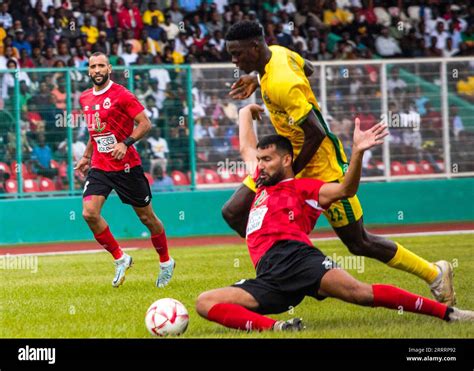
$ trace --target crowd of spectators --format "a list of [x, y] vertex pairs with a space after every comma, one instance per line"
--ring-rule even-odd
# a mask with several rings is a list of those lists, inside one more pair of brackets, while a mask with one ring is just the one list
[[[189, 136], [196, 142], [198, 166], [238, 157], [238, 134], [236, 122], [239, 103], [227, 99], [220, 80], [213, 86], [206, 86], [207, 77], [194, 70], [192, 95], [195, 126], [193, 133], [189, 133], [186, 122], [187, 102], [184, 73], [178, 69], [159, 68], [165, 64], [229, 62], [230, 58], [226, 51], [224, 38], [229, 26], [241, 20], [257, 20], [264, 26], [266, 43], [283, 45], [314, 61], [385, 58], [445, 57], [474, 55], [474, 5], [469, 1], [422, 0], [406, 2], [399, 0], [278, 0], [252, 1], [150, 0], [146, 1], [114, 0], [80, 1], [58, 0], [12, 0], [0, 3], [0, 70], [46, 67], [77, 67], [69, 71], [72, 95], [72, 110], [79, 113], [78, 99], [81, 92], [91, 85], [86, 73], [78, 69], [86, 67], [90, 53], [101, 51], [108, 55], [113, 66], [153, 65], [149, 70], [137, 71], [133, 77], [134, 92], [144, 104], [155, 129], [136, 146], [143, 157], [146, 171], [165, 180], [170, 170], [179, 170], [185, 173], [189, 170]], [[66, 160], [68, 151], [64, 126], [58, 125], [58, 117], [67, 109], [66, 72], [23, 72], [18, 73], [22, 150], [32, 172], [47, 177], [58, 177], [60, 172], [53, 163]], [[414, 157], [431, 158], [432, 163], [442, 155], [434, 150], [442, 136], [433, 123], [442, 115], [418, 87], [410, 88], [394, 67], [388, 81], [389, 107], [404, 117], [414, 118], [420, 122], [421, 132], [405, 130], [392, 134], [392, 145], [401, 147], [395, 153], [405, 158]], [[380, 97], [380, 75], [368, 65], [352, 70], [350, 79], [338, 78], [338, 71], [334, 68], [334, 80], [328, 86], [328, 117], [332, 128], [341, 135], [344, 143], [350, 143], [350, 115], [357, 113], [365, 123], [379, 120], [380, 105], [362, 97]], [[13, 73], [5, 72], [1, 74], [0, 105], [0, 162], [11, 164], [16, 160], [16, 134], [14, 122], [15, 80]], [[474, 78], [471, 65], [453, 84], [452, 88], [467, 101], [474, 101]], [[461, 143], [473, 141], [465, 128], [457, 106], [452, 106], [449, 117], [452, 137]], [[87, 137], [85, 126], [74, 129], [73, 158], [79, 157]], [[125, 73], [114, 73], [113, 80], [128, 87], [130, 82]], [[260, 134], [272, 131], [268, 123], [260, 128]], [[345, 98], [349, 103], [345, 113], [339, 110]], [[439, 75], [439, 71], [430, 71], [425, 79]], [[379, 159], [382, 153], [375, 153], [371, 159]]]
[[0, 67], [5, 69], [8, 59], [15, 58], [22, 67], [51, 67], [60, 63], [67, 66], [71, 58], [77, 68], [87, 65], [87, 54], [96, 51], [102, 51], [110, 55], [112, 64], [150, 64], [158, 54], [165, 63], [187, 63], [229, 61], [225, 48], [224, 37], [230, 25], [243, 19], [258, 20], [264, 26], [267, 44], [279, 44], [295, 50], [307, 58], [313, 60], [348, 59], [380, 57], [412, 57], [474, 55], [474, 6], [469, 0], [451, 1], [429, 1], [423, 0], [406, 2], [401, 0], [270, 0], [244, 1], [158, 0], [136, 1], [124, 0], [74, 1], [62, 0], [21, 0], [3, 2], [0, 7], [0, 55], [4, 56], [0, 62]]

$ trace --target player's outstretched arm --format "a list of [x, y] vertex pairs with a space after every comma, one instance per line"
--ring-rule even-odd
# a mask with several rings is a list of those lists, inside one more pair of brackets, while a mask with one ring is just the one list
[[304, 168], [311, 160], [326, 136], [326, 133], [315, 113], [311, 110], [308, 115], [306, 119], [300, 125], [304, 132], [304, 142], [301, 150], [299, 154], [293, 163], [293, 170], [295, 175], [302, 171]]
[[355, 127], [353, 139], [353, 148], [349, 168], [342, 183], [328, 183], [321, 186], [319, 193], [319, 201], [321, 205], [327, 207], [333, 202], [345, 198], [354, 196], [357, 192], [361, 176], [363, 155], [366, 150], [371, 148], [384, 142], [383, 138], [388, 135], [387, 125], [382, 122], [365, 131], [360, 131], [360, 119], [356, 118], [355, 123]]
[[152, 126], [150, 120], [146, 115], [144, 110], [135, 116], [134, 120], [136, 125], [131, 135], [122, 142], [116, 144], [111, 154], [114, 159], [119, 160], [123, 159], [129, 146], [133, 145], [137, 141], [144, 137], [150, 130]]
[[[239, 134], [240, 150], [241, 156], [245, 163], [248, 174], [253, 174], [257, 164], [256, 160], [257, 152], [257, 138], [253, 126], [253, 119], [261, 120], [261, 114], [264, 109], [255, 104], [251, 104], [242, 108], [239, 112]], [[245, 238], [249, 212], [255, 193], [247, 185], [242, 184], [225, 204], [222, 209], [222, 216], [229, 226], [233, 229], [243, 238]]]
[[254, 130], [253, 123], [254, 119], [261, 121], [261, 114], [265, 110], [257, 104], [249, 104], [241, 109], [239, 112], [239, 132], [240, 154], [246, 165], [249, 174], [253, 174], [256, 168], [257, 144], [257, 137]]

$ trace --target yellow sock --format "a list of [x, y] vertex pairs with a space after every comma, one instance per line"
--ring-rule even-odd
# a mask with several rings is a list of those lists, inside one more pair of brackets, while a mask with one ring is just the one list
[[406, 249], [401, 245], [399, 243], [395, 242], [397, 246], [397, 250], [395, 256], [386, 264], [391, 267], [396, 268], [415, 275], [425, 280], [429, 284], [433, 282], [438, 275], [439, 272], [437, 268], [433, 263], [429, 262]]

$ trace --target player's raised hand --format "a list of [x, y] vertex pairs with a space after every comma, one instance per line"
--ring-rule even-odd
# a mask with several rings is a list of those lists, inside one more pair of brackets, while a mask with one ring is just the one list
[[262, 119], [261, 115], [264, 111], [264, 110], [260, 105], [256, 104], [249, 104], [247, 105], [240, 110], [244, 111], [248, 111], [252, 115], [252, 119], [255, 120], [262, 121]]
[[388, 125], [383, 122], [380, 122], [369, 129], [365, 131], [360, 130], [360, 119], [356, 117], [355, 122], [355, 126], [353, 138], [353, 150], [364, 151], [377, 145], [383, 144], [384, 142], [383, 138], [387, 136], [389, 133], [387, 129]]
[[241, 100], [246, 99], [257, 89], [258, 85], [258, 80], [257, 76], [253, 75], [244, 75], [239, 78], [233, 85], [232, 83], [231, 89], [229, 93], [229, 96], [234, 99], [238, 99]]
[[85, 176], [90, 167], [90, 158], [84, 157], [82, 157], [77, 163], [75, 167], [74, 166], [74, 170], [78, 170], [83, 176]]
[[111, 154], [114, 159], [117, 160], [122, 160], [124, 157], [126, 153], [128, 148], [126, 144], [122, 143], [117, 143], [113, 148], [113, 150]]

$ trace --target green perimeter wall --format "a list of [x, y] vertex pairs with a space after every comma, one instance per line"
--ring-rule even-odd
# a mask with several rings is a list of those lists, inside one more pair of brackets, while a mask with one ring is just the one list
[[[384, 183], [365, 183], [360, 186], [359, 197], [364, 209], [364, 219], [366, 224], [389, 225], [466, 221], [474, 221], [474, 178], [459, 179], [411, 181]], [[51, 197], [0, 201], [0, 245], [44, 242], [92, 240], [92, 235], [82, 218], [81, 203], [82, 198], [78, 197]], [[168, 236], [176, 237], [220, 235], [232, 235], [233, 233], [227, 226], [221, 216], [221, 207], [234, 191], [231, 190], [160, 193], [154, 194], [153, 203], [155, 211], [164, 222]], [[148, 231], [138, 220], [131, 207], [122, 204], [116, 195], [110, 196], [104, 207], [103, 215], [110, 225], [112, 231], [118, 239], [148, 237]], [[317, 225], [320, 229], [329, 227], [326, 218], [321, 217]]]

